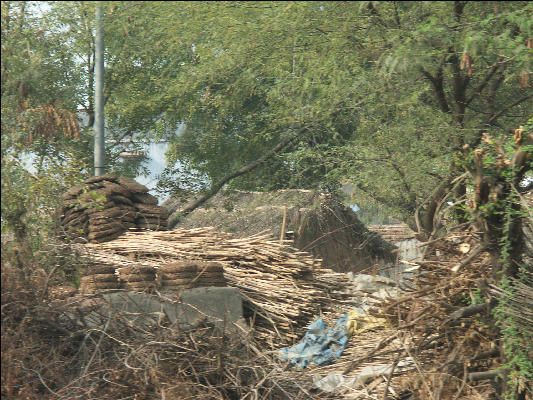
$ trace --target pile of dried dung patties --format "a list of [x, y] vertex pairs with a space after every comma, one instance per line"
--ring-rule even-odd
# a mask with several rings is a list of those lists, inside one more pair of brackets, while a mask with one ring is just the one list
[[92, 264], [86, 272], [86, 275], [81, 278], [80, 287], [80, 292], [88, 294], [91, 293], [96, 293], [102, 290], [109, 290], [122, 288], [121, 285], [115, 272], [115, 268], [112, 266], [104, 264]]
[[162, 265], [158, 268], [136, 263], [118, 268], [108, 264], [95, 264], [90, 266], [81, 280], [80, 292], [86, 294], [98, 293], [104, 291], [118, 289], [137, 291], [151, 291], [156, 288], [165, 291], [177, 291], [190, 288], [212, 286], [223, 287], [227, 286], [223, 265], [217, 262], [207, 262], [199, 260], [185, 260]]
[[134, 228], [153, 230], [166, 230], [168, 223], [168, 213], [166, 209], [158, 206], [158, 199], [149, 194], [146, 187], [129, 178], [113, 174], [107, 174], [90, 178], [83, 183], [73, 187], [62, 196], [63, 205], [61, 222], [67, 237], [78, 241], [103, 242], [115, 239], [129, 229]]
[[156, 287], [156, 271], [154, 267], [139, 265], [133, 265], [118, 269], [118, 278], [124, 289], [136, 291], [147, 291]]
[[223, 264], [215, 262], [207, 262], [184, 260], [163, 265], [157, 269], [160, 280], [162, 290], [173, 290], [185, 287], [189, 288], [201, 286], [228, 286], [224, 274]]

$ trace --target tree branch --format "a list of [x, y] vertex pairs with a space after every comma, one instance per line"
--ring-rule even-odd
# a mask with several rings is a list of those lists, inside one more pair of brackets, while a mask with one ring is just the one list
[[441, 200], [445, 197], [447, 193], [453, 186], [459, 173], [456, 165], [452, 163], [447, 174], [442, 180], [440, 184], [435, 188], [431, 194], [420, 203], [414, 212], [414, 217], [416, 225], [416, 230], [422, 239], [426, 234], [428, 235], [432, 232], [434, 227], [433, 224], [434, 216], [439, 206]]
[[497, 91], [502, 83], [504, 79], [504, 75], [502, 71], [500, 70], [499, 74], [498, 72], [498, 77], [491, 82], [493, 83], [490, 83], [487, 95], [487, 110], [489, 115], [493, 115], [495, 112], [495, 96]]
[[533, 93], [529, 95], [524, 97], [518, 100], [512, 104], [502, 109], [498, 112], [492, 115], [489, 119], [486, 124], [488, 125], [492, 125], [495, 121], [498, 118], [507, 111], [525, 101], [533, 97]]
[[487, 246], [486, 244], [482, 244], [472, 251], [471, 254], [464, 258], [456, 268], [456, 270], [458, 270], [462, 268], [471, 262], [478, 255], [482, 252], [486, 250]]
[[489, 310], [497, 304], [497, 302], [495, 299], [491, 299], [491, 301], [486, 303], [472, 305], [461, 309], [456, 311], [451, 314], [449, 318], [451, 322], [455, 322], [460, 319], [469, 317]]
[[457, 22], [460, 22], [461, 18], [462, 17], [464, 8], [467, 2], [468, 1], [456, 1], [455, 0], [453, 9], [454, 15], [454, 16]]
[[468, 381], [477, 381], [482, 380], [493, 379], [497, 377], [503, 377], [504, 373], [500, 370], [493, 370], [489, 371], [477, 372], [469, 373], [468, 376]]
[[421, 69], [422, 74], [428, 79], [433, 87], [436, 100], [441, 110], [445, 113], [450, 113], [450, 109], [448, 104], [446, 98], [443, 86], [443, 75], [442, 64], [439, 68], [435, 77], [429, 72], [422, 68]]
[[380, 14], [374, 6], [372, 2], [369, 2], [367, 7], [370, 12], [370, 14], [376, 17], [378, 21], [383, 27], [387, 27]]
[[468, 84], [469, 80], [468, 75], [462, 77], [460, 72], [459, 61], [459, 57], [454, 53], [451, 57], [451, 66], [453, 77], [453, 85], [455, 105], [455, 119], [462, 127], [464, 123], [464, 117], [466, 105], [466, 88]]
[[401, 23], [398, 10], [398, 6], [397, 1], [395, 1], [393, 2], [394, 8], [394, 15], [396, 23], [398, 28], [401, 28]]
[[487, 75], [478, 87], [470, 96], [465, 102], [465, 107], [469, 105], [473, 100], [476, 96], [480, 95], [483, 90], [489, 82], [501, 64], [495, 63], [490, 69], [488, 74]]
[[362, 183], [357, 183], [355, 186], [362, 191], [367, 194], [375, 200], [387, 206], [392, 207], [397, 207], [403, 210], [409, 214], [413, 213], [415, 211], [411, 207], [407, 206], [404, 204], [398, 205], [393, 199], [385, 197], [381, 197], [377, 195], [369, 189], [361, 184]]
[[[507, 111], [525, 101], [533, 97], [533, 94], [532, 94], [518, 100], [512, 104], [502, 109], [498, 112], [491, 115], [491, 117], [482, 125], [485, 126], [496, 125], [496, 119], [500, 117]], [[473, 142], [469, 144], [471, 148], [477, 147], [481, 142], [483, 133], [485, 132], [485, 128], [482, 127], [478, 132], [478, 134]]]
[[[204, 203], [217, 193], [226, 183], [235, 178], [245, 174], [255, 169], [287, 147], [293, 145], [293, 137], [286, 137], [279, 142], [274, 148], [255, 161], [225, 176], [213, 185], [209, 191], [179, 212], [176, 212], [176, 209], [169, 211], [170, 216], [168, 225], [170, 229], [173, 229], [178, 223], [181, 218], [185, 216]], [[301, 128], [298, 132], [299, 134], [305, 129]]]
[[388, 160], [391, 164], [393, 168], [398, 174], [403, 185], [407, 193], [406, 193], [408, 197], [410, 202], [409, 207], [414, 209], [416, 206], [415, 201], [416, 203], [416, 196], [412, 190], [412, 188], [408, 181], [408, 180], [403, 170], [394, 162], [393, 158], [392, 153], [389, 148], [385, 147], [385, 149], [389, 156]]

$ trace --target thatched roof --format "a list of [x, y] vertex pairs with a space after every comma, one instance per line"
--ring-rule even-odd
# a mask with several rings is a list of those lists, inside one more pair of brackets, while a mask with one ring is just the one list
[[[275, 238], [280, 238], [282, 229], [284, 212], [286, 208], [286, 239], [291, 239], [298, 249], [305, 250], [322, 259], [325, 266], [341, 272], [360, 271], [379, 263], [394, 261], [394, 245], [382, 239], [379, 235], [368, 230], [358, 219], [353, 211], [327, 194], [310, 190], [281, 190], [273, 192], [252, 192], [232, 191], [220, 192], [199, 208], [195, 210], [181, 220], [177, 228], [188, 229], [211, 226], [221, 231], [233, 233], [238, 237], [245, 237], [269, 230]], [[171, 198], [161, 205], [170, 209], [176, 206], [179, 200]], [[185, 203], [178, 206], [178, 210], [187, 207]]]

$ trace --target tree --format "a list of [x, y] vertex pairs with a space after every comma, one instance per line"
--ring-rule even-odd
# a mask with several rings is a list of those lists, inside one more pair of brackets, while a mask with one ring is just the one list
[[[66, 188], [87, 178], [92, 172], [92, 146], [91, 129], [80, 127], [78, 114], [82, 109], [90, 113], [92, 91], [92, 73], [89, 64], [93, 62], [91, 42], [92, 35], [90, 25], [85, 25], [90, 19], [91, 9], [84, 3], [73, 3], [69, 14], [64, 8], [66, 4], [59, 2], [41, 8], [44, 3], [32, 2], [2, 1], [2, 58], [1, 73], [2, 119], [1, 124], [2, 154], [2, 232], [14, 233], [21, 249], [28, 253], [23, 258], [31, 257], [31, 249], [42, 245], [54, 232], [57, 221], [56, 208], [59, 204], [60, 195]], [[86, 52], [90, 55], [85, 69], [82, 57]], [[27, 170], [27, 160], [32, 161], [32, 171]], [[39, 231], [41, 235], [31, 235], [31, 228]]]
[[[449, 153], [457, 153], [465, 144], [473, 148], [479, 145], [484, 132], [502, 132], [503, 126], [510, 126], [528, 118], [533, 102], [526, 80], [530, 64], [531, 6], [525, 3], [514, 2], [505, 6], [463, 2], [431, 5], [431, 15], [415, 24], [412, 30], [401, 30], [398, 35], [391, 35], [390, 49], [382, 59], [386, 69], [397, 70], [405, 79], [422, 76], [434, 99], [433, 106], [445, 116]], [[461, 172], [452, 164], [444, 180], [424, 203], [425, 213], [422, 223], [423, 229], [430, 233], [433, 228], [433, 216], [438, 203], [451, 187], [451, 183]], [[379, 11], [369, 2], [368, 11], [378, 19], [382, 18]], [[395, 28], [391, 21], [384, 24], [389, 32]], [[402, 18], [395, 18], [399, 28], [402, 23]], [[463, 187], [456, 195], [461, 196], [465, 193]], [[391, 46], [396, 42], [398, 46]]]
[[[76, 114], [76, 107], [81, 79], [76, 73], [76, 63], [65, 42], [46, 28], [36, 4], [29, 2], [7, 2], [2, 2], [2, 48], [1, 85], [2, 107], [1, 136], [2, 142], [1, 159], [2, 181], [2, 233], [9, 232], [15, 236], [17, 263], [20, 268], [29, 266], [33, 258], [42, 247], [45, 240], [54, 234], [54, 212], [63, 187], [82, 179], [87, 168], [86, 158], [88, 145], [87, 133], [80, 129]], [[33, 153], [33, 172], [28, 172], [25, 161], [27, 153]], [[40, 235], [34, 235], [33, 230], [38, 231]]]
[[[465, 188], [458, 184], [450, 195], [453, 180], [462, 173], [454, 158], [464, 144], [475, 147], [484, 131], [497, 136], [504, 126], [516, 126], [525, 120], [533, 102], [526, 81], [530, 61], [531, 5], [527, 2], [488, 3], [330, 2], [107, 2], [106, 7], [106, 115], [110, 138], [147, 138], [171, 135], [170, 163], [178, 161], [214, 182], [260, 158], [287, 139], [292, 143], [253, 170], [228, 182], [235, 188], [268, 190], [289, 187], [320, 188], [336, 192], [341, 184], [351, 180], [357, 188], [357, 203], [379, 202], [415, 226], [415, 214], [423, 231], [431, 232], [434, 212], [445, 196], [459, 203]], [[76, 101], [91, 115], [92, 3], [54, 2], [46, 14], [49, 28], [74, 55], [79, 84], [70, 86], [78, 88]], [[184, 134], [172, 137], [172, 133], [182, 121], [187, 125]]]
[[[170, 157], [206, 174], [212, 182], [260, 157], [286, 138], [296, 139], [296, 144], [249, 174], [235, 179], [232, 186], [245, 189], [274, 189], [284, 187], [325, 187], [333, 190], [349, 179], [356, 184], [360, 198], [385, 204], [415, 226], [414, 214], [419, 214], [419, 228], [429, 233], [433, 230], [433, 214], [461, 171], [453, 158], [465, 143], [475, 148], [484, 132], [498, 134], [504, 126], [515, 126], [525, 119], [532, 105], [532, 98], [525, 81], [530, 63], [528, 45], [531, 34], [531, 5], [527, 2], [509, 2], [500, 4], [455, 2], [409, 3], [274, 2], [178, 3], [137, 4], [155, 23], [143, 26], [140, 32], [152, 38], [152, 48], [139, 52], [136, 69], [150, 91], [140, 91], [144, 104], [134, 100], [130, 106], [148, 105], [143, 111], [170, 124], [185, 120], [187, 128], [183, 135], [173, 139]], [[461, 201], [465, 188], [458, 184], [450, 200]], [[136, 94], [140, 84], [135, 79], [129, 90]]]

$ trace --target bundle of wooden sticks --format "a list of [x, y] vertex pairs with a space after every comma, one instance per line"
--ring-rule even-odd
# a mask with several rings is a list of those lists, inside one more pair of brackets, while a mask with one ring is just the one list
[[184, 260], [215, 261], [223, 265], [227, 285], [239, 288], [244, 300], [244, 313], [260, 338], [277, 343], [291, 343], [302, 335], [305, 327], [313, 318], [321, 313], [340, 312], [350, 293], [345, 289], [349, 281], [345, 274], [335, 272], [329, 269], [321, 268], [321, 261], [288, 245], [282, 244], [265, 232], [247, 238], [234, 238], [232, 234], [219, 232], [210, 227], [197, 229], [151, 232], [128, 232], [117, 239], [106, 243], [84, 245], [83, 248], [94, 262], [112, 265], [118, 269], [134, 265], [152, 266], [157, 270], [169, 264]]

